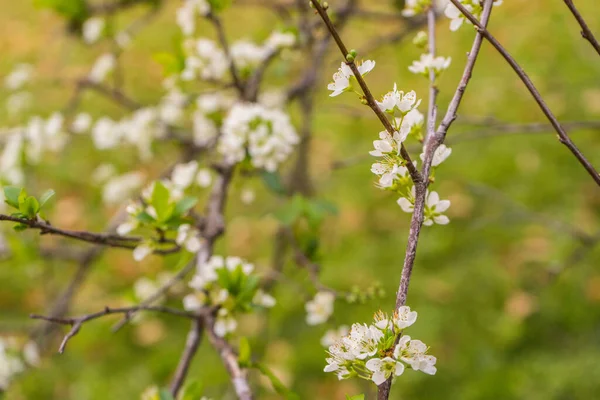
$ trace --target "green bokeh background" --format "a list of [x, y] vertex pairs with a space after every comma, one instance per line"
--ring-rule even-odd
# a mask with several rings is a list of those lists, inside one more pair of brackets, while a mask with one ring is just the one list
[[[489, 135], [494, 120], [516, 124], [546, 121], [525, 88], [492, 47], [485, 42], [473, 78], [448, 139], [454, 153], [436, 173], [435, 190], [452, 201], [450, 225], [424, 228], [409, 294], [409, 305], [420, 314], [409, 334], [426, 342], [438, 359], [438, 374], [433, 377], [408, 371], [395, 383], [392, 399], [496, 399], [563, 400], [600, 398], [600, 245], [583, 243], [571, 230], [597, 236], [600, 230], [600, 190], [552, 132]], [[325, 352], [318, 341], [328, 327], [370, 320], [374, 311], [391, 309], [400, 274], [410, 217], [399, 209], [393, 196], [374, 187], [367, 152], [381, 127], [351, 93], [331, 100], [325, 86], [340, 59], [338, 51], [331, 46], [322, 81], [317, 87], [310, 169], [317, 196], [335, 204], [339, 212], [325, 221], [321, 244], [322, 282], [341, 291], [381, 283], [388, 295], [363, 305], [336, 303], [336, 314], [328, 326], [308, 327], [304, 321], [304, 303], [314, 292], [306, 274], [289, 260], [284, 270], [288, 278], [273, 287], [279, 304], [269, 313], [242, 319], [241, 332], [250, 338], [254, 352], [304, 399], [343, 399], [345, 394], [365, 393], [374, 399], [373, 385], [367, 382], [341, 381], [323, 372]], [[42, 366], [19, 377], [6, 394], [6, 399], [137, 399], [146, 386], [168, 384], [184, 344], [189, 322], [169, 317], [146, 316], [143, 320], [112, 335], [113, 317], [85, 325], [62, 356], [55, 352], [61, 337], [55, 337], [46, 350]], [[579, 28], [561, 0], [507, 0], [493, 12], [491, 30], [522, 65], [561, 121], [600, 121], [600, 58], [579, 34]], [[45, 115], [64, 106], [72, 93], [72, 83], [109, 44], [87, 46], [66, 31], [64, 21], [50, 11], [37, 9], [28, 1], [0, 0], [0, 76], [8, 73], [17, 62], [30, 62], [36, 66], [33, 113]], [[138, 168], [155, 177], [175, 158], [176, 146], [160, 145], [153, 162], [141, 164], [132, 148], [99, 153], [86, 137], [77, 137], [61, 155], [46, 155], [42, 166], [28, 167], [27, 189], [36, 194], [52, 186], [59, 195], [48, 217], [57, 226], [101, 231], [114, 210], [103, 207], [99, 192], [90, 181], [91, 172], [102, 162], [112, 162], [123, 172]], [[78, 251], [84, 247], [27, 232], [17, 235], [3, 225], [11, 252], [0, 264], [0, 335], [22, 335], [36, 325], [26, 317], [31, 313], [43, 313], [75, 272], [75, 263], [42, 257], [37, 249], [61, 244]], [[216, 251], [247, 258], [264, 274], [269, 270], [277, 221], [270, 214], [285, 202], [268, 191], [258, 177], [237, 177], [227, 211], [228, 230]], [[72, 307], [73, 315], [95, 311], [106, 305], [124, 304], [136, 279], [175, 268], [176, 258], [152, 259], [136, 264], [127, 251], [109, 250], [91, 270]], [[151, 104], [160, 98], [161, 67], [152, 59], [155, 53], [172, 51], [178, 31], [173, 19], [176, 2], [168, 2], [123, 55], [125, 91], [141, 103]], [[375, 95], [386, 93], [396, 81], [401, 89], [415, 89], [426, 104], [427, 80], [410, 74], [406, 68], [420, 53], [407, 39], [404, 43], [383, 46], [367, 56], [378, 63], [367, 79]], [[468, 27], [450, 35], [447, 18], [438, 21], [438, 53], [453, 57], [453, 64], [440, 80], [439, 110], [444, 111], [460, 76], [474, 32]], [[255, 7], [232, 7], [223, 14], [229, 37], [262, 40], [275, 26], [283, 26], [275, 12]], [[189, 375], [205, 384], [206, 394], [218, 400], [233, 398], [225, 371], [215, 351], [204, 342]], [[351, 22], [342, 34], [349, 46], [361, 50], [376, 37], [398, 31], [402, 21], [383, 18]], [[600, 129], [570, 129], [571, 136], [595, 166], [600, 167]], [[267, 75], [267, 87], [291, 83], [301, 75], [302, 59], [293, 63], [277, 62]], [[91, 92], [82, 103], [93, 115], [123, 116], [123, 111]], [[595, 0], [578, 0], [577, 5], [593, 31], [600, 35], [600, 14]], [[267, 382], [253, 375], [259, 398], [278, 399]], [[253, 187], [258, 199], [249, 207], [240, 201], [241, 189]], [[139, 6], [116, 18], [119, 25], [145, 13]], [[389, 5], [362, 1], [361, 7], [391, 12]], [[17, 124], [1, 110], [0, 126]], [[351, 160], [345, 168], [331, 168], [339, 160]], [[209, 25], [200, 25], [206, 36], [215, 37]], [[329, 0], [333, 9], [342, 2]], [[0, 102], [9, 94], [0, 92]]]

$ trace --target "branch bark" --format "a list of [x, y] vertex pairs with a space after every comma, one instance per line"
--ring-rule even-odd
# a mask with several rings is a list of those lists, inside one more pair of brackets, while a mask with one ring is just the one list
[[579, 24], [582, 30], [580, 33], [583, 38], [589, 42], [600, 56], [600, 45], [594, 36], [589, 27], [575, 6], [572, 0], [564, 0], [564, 2], [567, 6]]
[[196, 354], [202, 338], [203, 324], [200, 319], [194, 319], [186, 340], [186, 344], [175, 373], [174, 377], [170, 386], [170, 391], [173, 397], [176, 398], [185, 381], [187, 375], [192, 361], [195, 355]]
[[531, 80], [522, 68], [490, 32], [461, 4], [459, 0], [450, 0], [461, 12], [476, 28], [485, 38], [502, 56], [509, 64], [525, 85], [537, 103], [556, 131], [560, 142], [567, 147], [594, 180], [599, 187], [600, 185], [600, 175], [579, 149], [572, 141], [569, 136], [543, 99]]

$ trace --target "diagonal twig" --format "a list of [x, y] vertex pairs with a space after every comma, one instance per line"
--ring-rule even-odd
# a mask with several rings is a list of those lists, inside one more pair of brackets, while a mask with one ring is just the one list
[[600, 45], [587, 24], [575, 6], [572, 0], [563, 0], [566, 5], [570, 10], [573, 15], [579, 24], [582, 30], [581, 32], [581, 36], [590, 43], [600, 56]]

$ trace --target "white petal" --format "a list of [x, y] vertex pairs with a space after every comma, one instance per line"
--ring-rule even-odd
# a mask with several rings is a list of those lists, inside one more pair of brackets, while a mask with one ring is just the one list
[[451, 204], [449, 200], [442, 200], [438, 202], [435, 208], [435, 211], [441, 213], [445, 211], [449, 208]]
[[434, 222], [437, 224], [441, 225], [445, 225], [449, 223], [450, 221], [448, 217], [444, 215], [434, 216]]

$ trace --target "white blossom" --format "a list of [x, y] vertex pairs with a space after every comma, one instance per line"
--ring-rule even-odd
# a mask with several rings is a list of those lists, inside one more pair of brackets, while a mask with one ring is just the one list
[[199, 16], [206, 16], [211, 10], [209, 2], [206, 0], [184, 0], [183, 5], [176, 10], [176, 19], [177, 23], [184, 34], [184, 35], [189, 36], [195, 32], [196, 26], [196, 18]]
[[153, 252], [153, 249], [149, 244], [143, 243], [139, 245], [133, 250], [133, 257], [135, 261], [141, 261]]
[[85, 113], [78, 113], [71, 124], [71, 131], [80, 134], [86, 132], [91, 126], [92, 122], [92, 118], [89, 114]]
[[103, 200], [105, 204], [112, 205], [117, 204], [130, 198], [134, 192], [142, 186], [144, 179], [144, 174], [137, 172], [131, 172], [110, 179], [104, 186], [103, 191]]
[[206, 188], [210, 186], [212, 182], [212, 176], [210, 170], [206, 168], [203, 168], [198, 171], [196, 178], [196, 182], [200, 187], [205, 188]]
[[400, 362], [390, 357], [386, 357], [382, 359], [376, 358], [371, 359], [364, 365], [373, 372], [372, 379], [376, 385], [380, 385], [384, 382], [393, 374], [397, 376], [401, 375], [404, 371], [404, 365]]
[[22, 91], [10, 95], [6, 101], [6, 108], [10, 116], [14, 116], [21, 113], [30, 107], [32, 99], [32, 96], [30, 92]]
[[116, 175], [117, 171], [114, 165], [105, 163], [100, 165], [92, 172], [91, 179], [95, 184], [100, 184], [105, 182], [112, 177]]
[[406, 17], [411, 17], [422, 13], [428, 9], [431, 5], [432, 0], [406, 0], [405, 7], [402, 12], [402, 15]]
[[193, 114], [193, 135], [194, 143], [199, 146], [206, 146], [213, 140], [217, 137], [218, 133], [218, 129], [215, 123], [210, 119], [206, 117], [204, 113], [198, 111]]
[[98, 58], [95, 62], [87, 78], [92, 82], [98, 83], [103, 81], [107, 76], [108, 74], [112, 72], [115, 67], [116, 63], [116, 59], [114, 55], [110, 53], [105, 53]]
[[[452, 149], [447, 147], [443, 144], [442, 144], [435, 150], [432, 161], [432, 165], [433, 167], [437, 167], [438, 166], [450, 156], [452, 152]], [[425, 152], [420, 155], [421, 160], [424, 160], [425, 156]]]
[[248, 205], [253, 203], [256, 197], [255, 193], [252, 189], [246, 188], [242, 190], [240, 198], [241, 198], [242, 203]]
[[423, 224], [428, 227], [434, 223], [441, 225], [445, 225], [449, 223], [449, 218], [441, 213], [445, 212], [450, 206], [450, 200], [440, 200], [438, 193], [434, 191], [428, 193], [426, 204], [425, 217]]
[[293, 150], [299, 139], [288, 115], [281, 110], [267, 109], [258, 104], [244, 103], [239, 103], [232, 108], [223, 123], [222, 132], [217, 149], [223, 156], [226, 162], [231, 164], [242, 161], [248, 153], [254, 166], [258, 168], [263, 168], [270, 172], [275, 171], [280, 163], [286, 160]]
[[236, 330], [237, 326], [237, 321], [226, 309], [222, 308], [217, 312], [217, 317], [214, 325], [214, 329], [216, 336], [223, 337], [232, 332]]
[[104, 30], [105, 26], [105, 20], [100, 17], [94, 17], [86, 20], [82, 27], [82, 33], [85, 43], [91, 44], [97, 41], [101, 36]]
[[[451, 19], [450, 28], [451, 31], [455, 31], [459, 29], [466, 20], [469, 24], [470, 23], [457, 7], [452, 3], [448, 3], [444, 11], [444, 13], [447, 17]], [[475, 18], [480, 19], [482, 14], [483, 8], [481, 4], [478, 0], [460, 0], [461, 3], [467, 11], [472, 14]], [[492, 6], [498, 6], [502, 4], [504, 0], [495, 0]]]
[[441, 56], [435, 57], [430, 53], [426, 53], [421, 55], [419, 60], [413, 61], [412, 65], [408, 67], [409, 71], [415, 74], [420, 74], [428, 77], [431, 70], [433, 70], [435, 77], [439, 76], [441, 72], [445, 70], [450, 66], [451, 62], [451, 58], [449, 57], [446, 58]]
[[290, 32], [286, 32], [274, 31], [270, 35], [265, 42], [265, 47], [272, 51], [278, 50], [280, 49], [294, 46], [296, 42], [296, 36]]
[[428, 348], [421, 340], [412, 340], [410, 336], [405, 336], [401, 337], [399, 342], [394, 351], [394, 357], [410, 365], [413, 370], [423, 372], [430, 375], [434, 375], [437, 371], [435, 366], [436, 362], [436, 357], [430, 355], [426, 355]]
[[400, 306], [393, 316], [393, 323], [396, 330], [402, 330], [412, 325], [416, 322], [417, 316], [417, 311], [411, 311], [410, 307], [406, 306]]
[[4, 82], [4, 86], [9, 90], [15, 90], [19, 89], [29, 81], [33, 72], [33, 68], [30, 64], [22, 63], [15, 66], [13, 70], [5, 77]]
[[31, 366], [36, 367], [40, 366], [41, 362], [40, 354], [39, 353], [39, 349], [37, 345], [34, 341], [28, 341], [23, 348], [23, 357], [26, 363]]
[[108, 117], [99, 118], [92, 129], [92, 137], [95, 147], [100, 150], [113, 148], [118, 145], [123, 135], [122, 129], [117, 122]]
[[267, 308], [271, 308], [271, 307], [275, 306], [276, 302], [275, 298], [272, 296], [266, 293], [261, 289], [259, 289], [254, 296], [252, 302], [253, 303], [259, 306]]
[[229, 63], [228, 59], [224, 52], [212, 41], [206, 39], [199, 39], [186, 42], [186, 47], [188, 55], [185, 60], [185, 67], [181, 74], [181, 80], [190, 81], [199, 78], [205, 80], [220, 80], [224, 75], [228, 69]]
[[328, 347], [332, 346], [335, 342], [339, 340], [343, 337], [349, 334], [350, 328], [346, 325], [342, 325], [336, 329], [329, 329], [321, 339], [320, 342], [323, 347]]
[[[350, 79], [354, 77], [351, 67], [342, 61], [340, 68], [333, 76], [333, 82], [328, 85], [328, 90], [332, 91], [329, 97], [334, 97], [346, 91], [351, 90], [352, 86], [351, 85]], [[367, 60], [360, 64], [357, 64], [357, 68], [361, 76], [368, 74], [375, 66], [376, 62], [371, 60]]]
[[313, 299], [305, 304], [305, 308], [307, 312], [306, 321], [308, 325], [318, 325], [326, 322], [332, 314], [335, 299], [335, 295], [333, 293], [325, 291], [319, 291]]
[[417, 108], [421, 104], [421, 99], [417, 99], [415, 90], [406, 93], [397, 90], [397, 85], [394, 83], [394, 89], [386, 94], [383, 98], [381, 102], [377, 101], [376, 102], [381, 111], [385, 112], [394, 113], [395, 111], [399, 111], [401, 115], [405, 115], [410, 111]]
[[200, 250], [202, 246], [202, 242], [200, 238], [198, 230], [194, 228], [188, 224], [184, 224], [179, 226], [176, 240], [177, 245], [184, 246], [186, 250], [192, 253], [196, 253]]
[[180, 163], [175, 166], [171, 175], [171, 182], [178, 188], [183, 190], [188, 188], [194, 181], [197, 171], [198, 167], [198, 163], [196, 160], [186, 163]]

